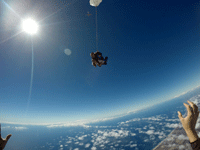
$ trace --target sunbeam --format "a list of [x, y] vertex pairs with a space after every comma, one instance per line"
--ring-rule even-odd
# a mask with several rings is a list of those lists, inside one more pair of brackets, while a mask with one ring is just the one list
[[39, 21], [39, 23], [43, 21], [57, 13], [61, 10], [64, 8], [62, 8], [57, 11], [48, 16], [43, 19]]
[[70, 22], [76, 21], [80, 21], [88, 19], [89, 18], [85, 18], [81, 19], [71, 20], [65, 21], [57, 22], [49, 24], [39, 25], [42, 26], [47, 26], [59, 24]]
[[21, 18], [9, 5], [3, 0], [1, 1], [13, 12], [21, 19]]
[[24, 31], [19, 31], [21, 32], [17, 33], [14, 35], [10, 37], [5, 40], [1, 41], [0, 44], [1, 44], [15, 37]]

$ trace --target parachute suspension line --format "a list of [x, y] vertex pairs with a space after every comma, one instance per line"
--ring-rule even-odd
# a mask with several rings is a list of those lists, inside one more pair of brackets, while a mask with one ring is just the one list
[[96, 48], [98, 51], [98, 32], [97, 19], [97, 6], [96, 8]]

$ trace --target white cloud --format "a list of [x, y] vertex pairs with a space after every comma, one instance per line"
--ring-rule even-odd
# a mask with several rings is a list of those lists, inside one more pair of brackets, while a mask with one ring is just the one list
[[85, 136], [86, 138], [87, 136], [88, 135], [84, 135], [82, 136], [77, 139], [82, 140], [83, 140]]
[[87, 148], [91, 145], [89, 143], [85, 145], [85, 148]]
[[117, 147], [120, 145], [118, 144], [113, 145], [116, 147]]
[[129, 131], [121, 130], [113, 130], [109, 132], [105, 132], [104, 131], [103, 136], [107, 137], [105, 136], [112, 137], [117, 137], [115, 138], [119, 137], [123, 137], [128, 136]]
[[137, 144], [133, 144], [129, 146], [132, 147], [130, 148], [135, 147], [137, 146]]
[[153, 130], [154, 129], [156, 128], [153, 127], [148, 127]]
[[135, 133], [131, 133], [130, 132], [131, 136], [136, 136], [136, 134]]
[[179, 150], [184, 149], [185, 150], [186, 149], [184, 145], [180, 145], [179, 148]]
[[183, 135], [183, 134], [179, 135], [177, 138], [180, 140], [188, 140], [188, 137]]
[[181, 128], [183, 126], [180, 124], [173, 124], [167, 123], [165, 126], [169, 128], [177, 128], [177, 127]]
[[96, 147], [92, 147], [91, 150], [97, 150], [97, 148]]
[[150, 140], [155, 140], [155, 136], [154, 135], [150, 135]]
[[148, 134], [149, 134], [149, 135], [154, 133], [154, 130], [149, 130], [145, 133]]
[[25, 130], [29, 128], [26, 127], [13, 127], [17, 130]]
[[[165, 119], [165, 121], [171, 121], [175, 122], [178, 121], [179, 122], [181, 120], [177, 119]], [[178, 118], [178, 115], [177, 116]]]
[[3, 127], [0, 129], [9, 129], [11, 127], [9, 126], [5, 126], [7, 127]]
[[200, 122], [196, 123], [196, 125], [195, 129], [200, 129], [200, 123], [198, 123]]
[[101, 143], [100, 147], [104, 147], [103, 143], [102, 145]]
[[75, 148], [74, 150], [79, 150], [79, 148]]
[[159, 134], [158, 138], [161, 139], [165, 137], [166, 136], [160, 136]]
[[153, 117], [146, 118], [142, 118], [142, 120], [150, 120], [157, 121], [161, 121], [161, 119], [157, 118], [156, 119], [153, 115]]
[[72, 141], [68, 141], [65, 143], [69, 143], [67, 144], [72, 143]]

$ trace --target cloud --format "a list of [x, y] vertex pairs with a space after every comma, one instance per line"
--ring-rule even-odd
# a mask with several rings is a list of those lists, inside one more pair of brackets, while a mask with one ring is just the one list
[[92, 150], [97, 150], [97, 148], [93, 146], [91, 149]]
[[142, 120], [150, 120], [157, 121], [161, 121], [162, 117], [161, 119], [159, 118], [157, 118], [153, 116], [153, 117], [146, 118], [142, 118]]
[[120, 145], [118, 144], [113, 145], [116, 147], [117, 147]]
[[177, 127], [181, 128], [183, 126], [180, 124], [171, 124], [167, 123], [165, 126], [169, 128], [177, 128]]
[[13, 127], [17, 130], [25, 130], [29, 128], [26, 127]]
[[102, 144], [98, 147], [104, 147], [104, 145]]
[[72, 143], [72, 141], [68, 141], [65, 143], [69, 143], [67, 144]]
[[148, 127], [151, 129], [156, 129], [153, 127]]
[[85, 136], [86, 138], [87, 136], [88, 135], [84, 135], [82, 136], [77, 139], [82, 140], [83, 140]]
[[188, 137], [183, 135], [184, 134], [180, 135], [177, 137], [179, 140], [188, 140]]
[[109, 132], [105, 132], [104, 131], [103, 136], [107, 137], [105, 136], [112, 137], [117, 137], [115, 138], [119, 137], [123, 137], [128, 136], [129, 131], [121, 130], [114, 130], [113, 128], [113, 130]]
[[130, 132], [131, 136], [136, 136], [136, 134], [135, 133], [131, 133]]
[[5, 126], [7, 127], [3, 127], [0, 129], [9, 129], [11, 127], [9, 126]]
[[165, 121], [174, 121], [172, 122], [181, 121], [178, 119], [165, 119]]
[[179, 148], [179, 150], [184, 149], [185, 150], [186, 149], [184, 145], [180, 145]]
[[129, 146], [132, 147], [130, 148], [135, 147], [137, 146], [137, 144], [133, 144]]
[[85, 145], [85, 148], [87, 148], [91, 145], [89, 143]]
[[148, 134], [149, 134], [149, 135], [154, 133], [154, 130], [149, 130], [145, 133]]
[[196, 123], [196, 125], [195, 129], [200, 129], [200, 123], [198, 123], [200, 122]]

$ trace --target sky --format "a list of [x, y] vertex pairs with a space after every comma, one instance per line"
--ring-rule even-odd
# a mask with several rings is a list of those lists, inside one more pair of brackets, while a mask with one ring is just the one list
[[[118, 0], [113, 1], [103, 0], [101, 4], [97, 7], [98, 41], [98, 49], [104, 57], [108, 57], [107, 65], [95, 68], [92, 64], [91, 60], [90, 53], [97, 51], [96, 42], [96, 16], [95, 7], [91, 6], [89, 1], [69, 0], [70, 1], [58, 0], [20, 0], [16, 1], [8, 0], [0, 0], [0, 7], [0, 90], [0, 100], [1, 122], [34, 123], [53, 123], [100, 119], [136, 111], [176, 97], [200, 85], [200, 59], [199, 42], [200, 2], [195, 0], [178, 2], [180, 1], [165, 0], [161, 1], [155, 0], [147, 0], [133, 1], [126, 0], [122, 1]], [[22, 31], [22, 21], [28, 18], [32, 18], [38, 23], [39, 27], [37, 34], [30, 35]]]

